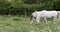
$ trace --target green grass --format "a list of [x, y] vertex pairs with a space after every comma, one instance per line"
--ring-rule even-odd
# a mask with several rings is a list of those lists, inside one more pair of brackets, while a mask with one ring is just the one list
[[32, 25], [30, 24], [29, 23], [29, 17], [24, 18], [26, 17], [13, 16], [0, 15], [0, 32], [60, 32], [60, 24], [58, 20], [58, 23], [56, 25], [52, 23], [54, 22], [52, 20], [48, 20], [48, 24], [44, 25], [43, 22], [42, 20], [38, 25], [35, 25], [34, 21]]

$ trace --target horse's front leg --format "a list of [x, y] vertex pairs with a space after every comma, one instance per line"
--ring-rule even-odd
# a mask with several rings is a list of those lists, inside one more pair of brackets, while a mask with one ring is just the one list
[[39, 24], [39, 21], [40, 17], [36, 18], [35, 24]]
[[43, 17], [44, 24], [47, 24], [47, 18], [45, 17]]

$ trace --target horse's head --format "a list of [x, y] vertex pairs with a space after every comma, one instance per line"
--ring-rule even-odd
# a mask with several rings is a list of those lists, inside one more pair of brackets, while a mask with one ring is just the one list
[[33, 18], [36, 18], [37, 14], [37, 11], [36, 11], [34, 12], [33, 12], [30, 18], [30, 25], [31, 23]]

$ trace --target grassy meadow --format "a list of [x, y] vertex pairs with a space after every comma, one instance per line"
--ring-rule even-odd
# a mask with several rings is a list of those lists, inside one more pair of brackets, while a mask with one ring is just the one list
[[[33, 22], [32, 26], [31, 24], [29, 24], [29, 17], [23, 17], [23, 16], [7, 16], [7, 15], [0, 15], [0, 32], [60, 32], [60, 22], [58, 21], [57, 24], [53, 24], [53, 20], [51, 19], [48, 20], [48, 24], [45, 25], [43, 24], [43, 20], [40, 21], [40, 23], [38, 25], [35, 25], [35, 23]], [[34, 21], [34, 20], [33, 21]]]

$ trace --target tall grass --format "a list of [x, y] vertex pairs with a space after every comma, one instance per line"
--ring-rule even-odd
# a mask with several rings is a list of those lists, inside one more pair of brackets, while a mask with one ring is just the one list
[[32, 25], [30, 24], [29, 23], [29, 17], [25, 17], [13, 16], [9, 16], [3, 15], [5, 16], [1, 15], [0, 16], [0, 32], [60, 32], [60, 25], [59, 20], [57, 24], [53, 24], [53, 21], [52, 20], [48, 20], [48, 24], [44, 25], [42, 19], [41, 22], [37, 25], [35, 25], [34, 21]]

